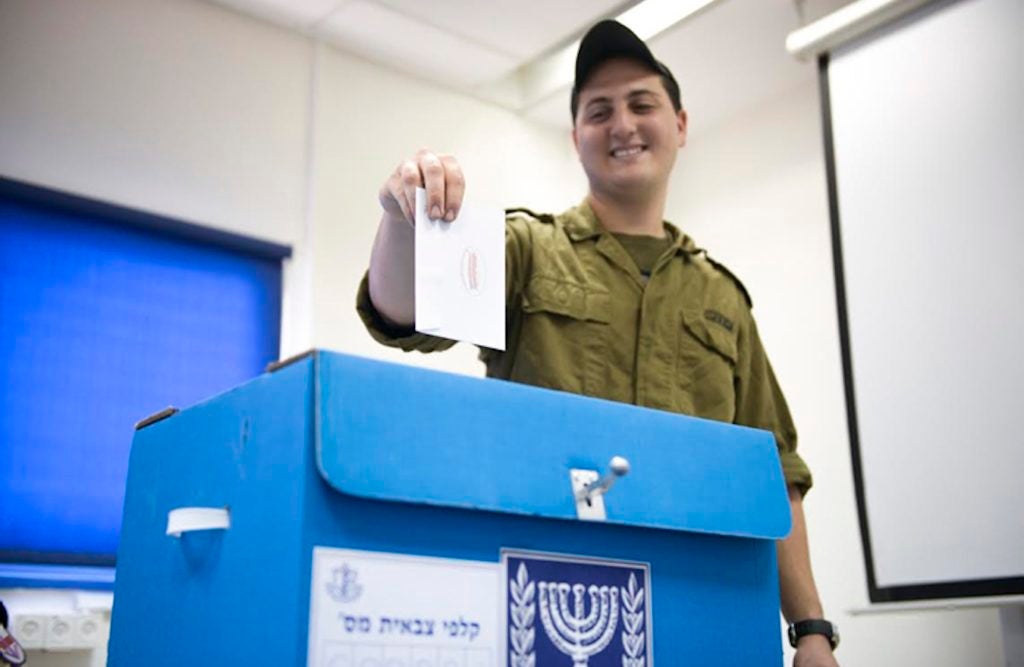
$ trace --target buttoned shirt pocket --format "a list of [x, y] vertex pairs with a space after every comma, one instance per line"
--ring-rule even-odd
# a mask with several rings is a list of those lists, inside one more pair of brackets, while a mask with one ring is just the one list
[[599, 395], [599, 383], [607, 349], [608, 325], [611, 320], [609, 294], [605, 291], [563, 279], [535, 276], [527, 283], [522, 300], [522, 329], [519, 337], [520, 343], [510, 379], [546, 387], [590, 395]]
[[680, 406], [685, 412], [723, 421], [732, 422], [735, 416], [735, 369], [738, 358], [738, 346], [735, 319], [717, 310], [688, 308], [683, 310], [681, 321], [677, 359], [677, 371]]

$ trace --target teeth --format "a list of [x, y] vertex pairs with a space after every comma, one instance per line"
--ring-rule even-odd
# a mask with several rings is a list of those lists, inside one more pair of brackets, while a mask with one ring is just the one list
[[627, 157], [631, 156], [636, 155], [642, 152], [643, 148], [642, 146], [635, 146], [635, 147], [616, 149], [612, 151], [613, 157]]

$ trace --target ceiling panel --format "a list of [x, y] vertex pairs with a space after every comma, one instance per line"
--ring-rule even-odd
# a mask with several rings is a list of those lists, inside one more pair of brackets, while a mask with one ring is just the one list
[[717, 120], [734, 114], [744, 108], [816, 77], [816, 66], [812, 63], [800, 62], [785, 52], [785, 36], [800, 25], [792, 0], [726, 0], [713, 5], [710, 9], [651, 40], [651, 48], [672, 70], [679, 82], [693, 124], [698, 127], [708, 120]]
[[[299, 30], [323, 35], [338, 48], [416, 77], [519, 108], [516, 70], [576, 38], [592, 22], [635, 4], [635, 0], [402, 0], [209, 0]], [[785, 36], [805, 22], [850, 0], [719, 0], [706, 9], [650, 40], [653, 49], [678, 77], [693, 129], [713, 124], [771, 96], [779, 94], [815, 77], [815, 64], [798, 62], [784, 51]], [[568, 82], [562, 89], [526, 111], [527, 117], [568, 128]]]
[[340, 4], [340, 0], [209, 0], [212, 2], [235, 10], [239, 12], [259, 17], [290, 28], [304, 31], [331, 12], [336, 7]]
[[482, 83], [498, 79], [507, 74], [519, 64], [516, 58], [460, 38], [446, 31], [424, 23], [382, 5], [366, 0], [352, 0], [335, 11], [320, 27], [319, 31], [343, 49], [372, 61], [451, 87], [471, 88]]
[[[787, 34], [799, 26], [799, 18], [791, 0], [720, 0], [704, 11], [653, 38], [649, 43], [655, 55], [667, 65], [679, 81], [684, 105], [688, 111], [691, 130], [699, 130], [733, 115], [770, 97], [779, 94], [816, 77], [816, 65], [798, 61], [785, 51], [784, 41]], [[527, 115], [535, 120], [567, 127], [572, 125], [568, 110], [569, 91], [566, 85], [565, 90], [530, 109]]]
[[617, 14], [619, 9], [634, 4], [635, 0], [494, 0], [487, 2], [474, 0], [375, 0], [402, 13], [472, 41], [487, 45], [496, 50], [514, 56], [522, 63], [533, 59], [560, 43], [574, 39], [590, 24], [608, 16]]

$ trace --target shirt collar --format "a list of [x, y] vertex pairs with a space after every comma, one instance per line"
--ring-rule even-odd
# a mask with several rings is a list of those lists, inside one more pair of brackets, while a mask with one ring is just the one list
[[[584, 200], [581, 204], [563, 213], [561, 217], [566, 232], [572, 241], [577, 242], [593, 238], [608, 233], [594, 213], [588, 202]], [[672, 247], [677, 253], [684, 253], [690, 255], [701, 252], [692, 238], [682, 232], [670, 222], [664, 221], [663, 223], [667, 232], [673, 240]]]

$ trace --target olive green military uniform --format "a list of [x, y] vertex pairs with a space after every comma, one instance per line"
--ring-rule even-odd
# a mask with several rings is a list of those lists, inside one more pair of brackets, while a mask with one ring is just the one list
[[[691, 239], [666, 223], [670, 241], [646, 277], [620, 242], [602, 227], [586, 202], [558, 216], [542, 216], [521, 210], [509, 211], [506, 222], [507, 352], [481, 349], [488, 376], [769, 430], [775, 433], [787, 482], [805, 491], [811, 487], [811, 473], [796, 451], [796, 434], [790, 413], [761, 343], [744, 288], [731, 274], [700, 251]], [[373, 337], [381, 343], [406, 350], [435, 351], [450, 348], [454, 341], [391, 327], [381, 319], [369, 299], [368, 278], [364, 277], [357, 298], [358, 311]]]

